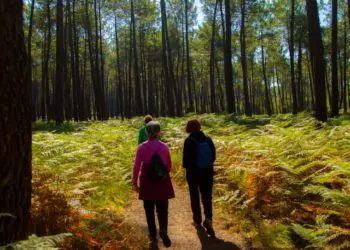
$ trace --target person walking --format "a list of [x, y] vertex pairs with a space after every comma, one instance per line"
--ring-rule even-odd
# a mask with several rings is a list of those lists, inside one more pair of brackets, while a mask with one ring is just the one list
[[138, 144], [140, 144], [148, 140], [147, 132], [146, 131], [146, 127], [147, 123], [153, 120], [153, 117], [150, 115], [146, 115], [144, 118], [144, 125], [139, 129], [138, 138]]
[[147, 223], [148, 226], [150, 245], [157, 243], [157, 231], [155, 221], [155, 210], [156, 208], [159, 225], [159, 235], [163, 242], [165, 247], [171, 247], [171, 241], [168, 235], [168, 200], [175, 197], [173, 186], [169, 175], [172, 165], [169, 149], [166, 144], [158, 140], [159, 132], [160, 134], [160, 124], [155, 121], [151, 121], [146, 124], [146, 131], [148, 136], [148, 140], [139, 145], [136, 154], [133, 171], [133, 178], [132, 180], [134, 189], [139, 193], [139, 199], [143, 200]]
[[193, 217], [193, 223], [196, 228], [200, 227], [202, 223], [202, 216], [200, 202], [200, 195], [203, 204], [205, 219], [202, 226], [206, 229], [208, 235], [215, 238], [215, 232], [212, 225], [212, 193], [214, 174], [214, 163], [216, 159], [216, 152], [214, 144], [211, 138], [205, 135], [201, 130], [201, 126], [198, 120], [192, 119], [187, 122], [186, 131], [190, 135], [185, 139], [183, 151], [183, 166], [186, 170], [186, 178], [189, 189], [191, 202], [191, 206]]

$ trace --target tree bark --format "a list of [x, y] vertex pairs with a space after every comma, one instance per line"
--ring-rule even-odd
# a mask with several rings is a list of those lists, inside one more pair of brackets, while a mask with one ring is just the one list
[[225, 75], [226, 97], [226, 111], [229, 113], [234, 113], [236, 112], [235, 101], [235, 97], [233, 87], [232, 63], [231, 42], [231, 17], [230, 0], [225, 0], [225, 14], [226, 26], [224, 52], [224, 61]]
[[174, 102], [173, 89], [171, 84], [175, 84], [174, 83], [170, 78], [170, 73], [169, 60], [168, 58], [169, 54], [167, 36], [167, 22], [166, 9], [165, 0], [161, 0], [160, 2], [161, 8], [161, 12], [162, 34], [162, 54], [163, 68], [165, 79], [165, 83], [164, 85], [166, 89], [167, 102], [168, 114], [171, 117], [175, 116], [175, 109]]
[[339, 98], [338, 81], [338, 77], [337, 56], [337, 51], [338, 47], [337, 42], [338, 29], [337, 24], [337, 11], [338, 5], [337, 0], [332, 0], [332, 49], [331, 58], [332, 64], [331, 62], [332, 72], [332, 97], [331, 112], [331, 116], [334, 117], [339, 116]]
[[293, 105], [292, 112], [293, 114], [297, 114], [297, 92], [295, 80], [294, 63], [294, 33], [295, 13], [295, 0], [291, 0], [291, 9], [290, 28], [290, 39], [289, 43], [290, 63], [291, 83], [292, 93], [292, 97]]
[[[28, 51], [28, 57], [29, 77], [30, 85], [34, 87], [32, 83], [32, 52], [31, 54], [32, 46], [32, 33], [34, 16], [35, 2], [35, 0], [32, 0], [31, 7], [30, 17], [28, 35], [28, 43], [27, 47]], [[32, 108], [32, 121], [33, 123], [36, 119], [37, 106], [35, 105], [35, 101], [33, 97]]]
[[215, 89], [215, 62], [216, 52], [215, 45], [216, 25], [216, 16], [217, 10], [218, 0], [216, 0], [214, 9], [214, 13], [213, 17], [212, 26], [211, 46], [210, 57], [210, 94], [211, 112], [215, 113], [217, 110], [216, 100]]
[[245, 24], [246, 4], [245, 0], [241, 0], [241, 28], [240, 35], [241, 55], [241, 62], [243, 78], [244, 97], [245, 109], [245, 113], [248, 117], [252, 115], [252, 111], [251, 104], [249, 98], [248, 77], [247, 66], [246, 49], [246, 45]]
[[0, 246], [15, 241], [21, 240], [27, 238], [30, 215], [31, 194], [32, 190], [31, 183], [31, 96], [31, 88], [29, 76], [28, 60], [23, 29], [23, 2], [20, 0], [14, 0], [10, 1], [1, 1], [0, 6], [0, 66], [2, 70], [0, 70], [1, 87], [0, 96], [0, 167], [0, 213], [8, 213], [13, 216], [0, 217]]
[[306, 5], [309, 27], [309, 40], [311, 57], [313, 61], [314, 69], [315, 95], [315, 116], [318, 120], [323, 121], [327, 121], [327, 110], [326, 97], [325, 74], [324, 51], [321, 31], [319, 18], [317, 0], [306, 0]]
[[[343, 80], [343, 101], [344, 113], [347, 113], [348, 106], [347, 86], [348, 82], [347, 84], [347, 26], [345, 16], [344, 17], [344, 46], [343, 51], [344, 49], [343, 56], [343, 75], [344, 73]], [[350, 0], [348, 1], [350, 4]], [[349, 13], [350, 15], [350, 12]]]
[[261, 50], [262, 62], [263, 75], [265, 90], [265, 100], [266, 110], [269, 116], [273, 115], [272, 114], [272, 111], [270, 103], [270, 97], [268, 83], [266, 72], [265, 56], [264, 47], [265, 46], [261, 46]]
[[123, 120], [124, 117], [124, 102], [123, 93], [124, 93], [122, 81], [121, 70], [120, 58], [119, 45], [118, 31], [117, 22], [117, 17], [115, 14], [115, 27], [116, 55], [117, 56], [116, 61], [116, 66], [117, 82], [116, 86], [118, 98], [119, 109], [120, 115]]
[[190, 54], [190, 50], [188, 34], [188, 0], [185, 0], [185, 27], [186, 45], [186, 55], [187, 73], [187, 78], [188, 96], [188, 101], [189, 105], [188, 110], [189, 112], [193, 112], [194, 110], [193, 97], [193, 93], [191, 79], [191, 73]]
[[57, 17], [56, 38], [56, 65], [55, 100], [55, 118], [56, 124], [60, 124], [64, 122], [63, 111], [63, 96], [64, 74], [64, 42], [63, 13], [63, 0], [57, 0], [56, 19]]

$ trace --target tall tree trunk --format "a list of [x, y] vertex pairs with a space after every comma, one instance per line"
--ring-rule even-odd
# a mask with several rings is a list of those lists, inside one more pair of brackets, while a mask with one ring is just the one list
[[115, 30], [116, 48], [116, 52], [117, 56], [116, 61], [116, 68], [117, 80], [117, 84], [116, 88], [117, 90], [119, 107], [121, 118], [124, 119], [124, 102], [123, 93], [125, 93], [123, 89], [123, 86], [121, 72], [120, 56], [119, 43], [118, 32], [117, 21], [117, 17], [115, 13]]
[[294, 63], [294, 33], [295, 13], [295, 0], [291, 0], [291, 9], [290, 28], [290, 39], [289, 43], [290, 63], [291, 82], [292, 94], [293, 108], [292, 110], [293, 114], [297, 114], [297, 92], [295, 80]]
[[303, 92], [302, 79], [302, 44], [301, 37], [299, 38], [298, 47], [298, 64], [297, 66], [298, 76], [297, 91], [298, 111], [300, 111], [304, 110], [304, 100], [305, 96]]
[[332, 53], [331, 57], [332, 63], [331, 62], [332, 70], [332, 97], [331, 112], [331, 116], [334, 117], [339, 116], [339, 98], [338, 81], [338, 77], [337, 56], [337, 51], [338, 47], [337, 42], [338, 29], [337, 24], [337, 10], [338, 6], [337, 1], [339, 0], [332, 0]]
[[[80, 66], [79, 53], [79, 48], [80, 40], [78, 34], [76, 22], [75, 12], [76, 0], [73, 0], [73, 18], [72, 22], [74, 37], [74, 44], [75, 76], [75, 80], [74, 80], [76, 84], [78, 113], [78, 116], [79, 120], [87, 120], [87, 114], [85, 105], [85, 96], [84, 89], [82, 86], [83, 83], [84, 85], [84, 81], [81, 81], [79, 64]], [[86, 55], [85, 51], [84, 49], [84, 55]], [[83, 68], [85, 71], [85, 66]]]
[[[71, 87], [71, 83], [72, 69], [69, 73], [68, 65], [69, 59], [69, 37], [70, 29], [68, 29], [69, 22], [68, 1], [67, 1], [65, 17], [64, 32], [64, 62], [65, 60], [64, 67], [64, 95], [65, 99], [64, 100], [65, 116], [65, 120], [69, 121], [72, 120], [72, 104]], [[71, 60], [69, 64], [72, 64]]]
[[[35, 0], [32, 0], [31, 7], [30, 17], [28, 35], [28, 43], [27, 47], [28, 51], [28, 56], [29, 62], [28, 60], [29, 74], [29, 79], [31, 86], [33, 86], [34, 87], [32, 83], [32, 52], [31, 54], [32, 46], [32, 33], [34, 16], [35, 2]], [[34, 122], [36, 119], [36, 115], [37, 107], [33, 101], [32, 106], [32, 121]], [[34, 101], [36, 99], [32, 98], [33, 100]], [[32, 91], [33, 93], [33, 88]]]
[[[104, 118], [102, 119], [108, 119], [107, 110], [106, 106], [107, 104], [105, 97], [105, 81], [104, 62], [103, 46], [102, 27], [101, 8], [101, 0], [99, 0], [98, 3], [98, 11], [99, 27], [98, 31], [96, 30], [97, 35], [99, 32], [99, 51], [101, 63], [101, 71], [100, 75], [101, 79], [102, 101], [103, 101], [102, 105], [102, 109], [104, 114]], [[108, 97], [108, 93], [107, 91], [107, 95]]]
[[40, 116], [42, 120], [45, 120], [46, 118], [46, 113], [45, 92], [45, 87], [46, 89], [45, 82], [45, 78], [46, 80], [45, 74], [46, 50], [46, 42], [47, 38], [46, 29], [44, 32], [44, 40], [41, 47], [41, 52], [42, 70], [41, 89], [41, 107]]
[[135, 81], [135, 101], [136, 115], [142, 115], [143, 111], [141, 96], [140, 75], [139, 73], [138, 60], [137, 46], [136, 39], [136, 25], [135, 20], [134, 5], [134, 1], [132, 0], [130, 1], [131, 7], [131, 21], [132, 27], [131, 25], [132, 31], [132, 40], [133, 60], [134, 64], [133, 65]]
[[105, 98], [104, 91], [104, 84], [101, 80], [101, 74], [100, 61], [101, 57], [99, 43], [100, 42], [99, 37], [99, 21], [97, 10], [97, 0], [94, 0], [94, 8], [95, 30], [95, 46], [94, 50], [95, 54], [95, 82], [96, 86], [95, 97], [95, 102], [97, 117], [98, 120], [106, 120], [107, 118], [107, 114]]
[[167, 35], [166, 37], [167, 29], [167, 22], [166, 9], [165, 0], [160, 0], [161, 10], [162, 33], [162, 52], [163, 70], [165, 78], [165, 83], [164, 85], [166, 89], [167, 102], [168, 114], [171, 117], [175, 116], [175, 110], [173, 93], [173, 89], [171, 85], [172, 84], [174, 84], [174, 81], [170, 82], [170, 71], [168, 57], [168, 53], [169, 51], [167, 47]]
[[270, 103], [269, 90], [267, 77], [266, 72], [266, 68], [264, 46], [261, 46], [261, 50], [262, 62], [263, 75], [265, 90], [265, 100], [266, 110], [269, 116], [273, 115], [272, 114], [272, 111]]
[[320, 25], [318, 10], [317, 0], [306, 0], [306, 6], [309, 26], [309, 40], [311, 56], [312, 60], [313, 60], [314, 70], [315, 93], [316, 105], [315, 115], [318, 120], [323, 121], [327, 121], [327, 111], [326, 96], [325, 75], [324, 50]]
[[0, 164], [1, 168], [0, 173], [0, 213], [8, 213], [12, 216], [0, 216], [0, 246], [15, 241], [21, 240], [27, 238], [30, 215], [31, 193], [32, 192], [31, 181], [32, 174], [31, 165], [31, 88], [28, 70], [28, 60], [23, 29], [23, 2], [20, 0], [14, 0], [10, 1], [1, 1], [0, 6], [0, 66], [2, 70], [0, 70], [1, 87], [0, 96]]
[[190, 54], [190, 50], [188, 34], [188, 0], [185, 0], [185, 27], [186, 45], [186, 55], [187, 73], [187, 80], [188, 94], [189, 112], [193, 112], [194, 110], [193, 97], [192, 93], [193, 94], [191, 79], [191, 73]]
[[216, 52], [215, 45], [216, 25], [216, 16], [217, 10], [218, 0], [216, 0], [215, 5], [213, 18], [212, 25], [211, 47], [210, 56], [210, 94], [211, 112], [213, 112], [213, 113], [217, 111], [216, 99], [215, 90], [215, 68]]
[[67, 0], [68, 16], [69, 36], [68, 34], [69, 41], [70, 55], [71, 69], [73, 93], [73, 116], [75, 121], [79, 121], [78, 104], [78, 98], [77, 81], [76, 83], [77, 77], [76, 78], [77, 71], [76, 73], [75, 58], [74, 50], [75, 48], [73, 38], [73, 33], [72, 16], [70, 4], [70, 0]]
[[56, 124], [62, 124], [64, 119], [63, 114], [63, 96], [64, 74], [64, 42], [63, 13], [63, 0], [57, 0], [56, 16], [57, 20], [56, 35], [56, 71], [55, 94], [55, 118]]
[[224, 49], [224, 62], [225, 74], [226, 96], [226, 111], [229, 113], [234, 113], [236, 112], [235, 101], [235, 97], [233, 87], [232, 63], [231, 42], [231, 15], [230, 0], [225, 0], [225, 10], [226, 30], [225, 34], [226, 33]]
[[245, 24], [246, 4], [245, 0], [241, 0], [241, 28], [240, 35], [241, 55], [241, 62], [243, 77], [244, 98], [245, 108], [245, 113], [247, 116], [251, 116], [252, 114], [251, 104], [249, 98], [248, 77], [247, 66], [246, 49], [246, 45]]
[[52, 35], [51, 30], [52, 26], [51, 19], [51, 13], [50, 9], [51, 9], [50, 3], [51, 5], [51, 0], [46, 0], [47, 5], [46, 6], [47, 10], [48, 28], [48, 32], [47, 49], [45, 67], [45, 82], [46, 86], [45, 87], [46, 105], [47, 119], [50, 120], [53, 118], [53, 108], [50, 90], [50, 79], [49, 68], [50, 64], [51, 46], [51, 37]]
[[[344, 73], [343, 80], [343, 89], [344, 87], [343, 94], [343, 101], [344, 113], [347, 113], [348, 106], [347, 86], [348, 82], [347, 84], [347, 28], [346, 19], [344, 15], [344, 41], [343, 64], [343, 75]], [[349, 13], [350, 15], [350, 12]]]

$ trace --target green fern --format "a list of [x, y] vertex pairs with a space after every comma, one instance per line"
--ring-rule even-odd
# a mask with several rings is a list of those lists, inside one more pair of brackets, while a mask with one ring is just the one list
[[13, 243], [10, 244], [0, 248], [0, 249], [7, 250], [58, 250], [60, 249], [59, 245], [63, 243], [63, 241], [68, 237], [73, 235], [69, 233], [62, 233], [64, 234], [60, 234], [49, 236], [38, 237], [35, 235], [33, 235], [28, 238], [28, 240], [21, 241]]

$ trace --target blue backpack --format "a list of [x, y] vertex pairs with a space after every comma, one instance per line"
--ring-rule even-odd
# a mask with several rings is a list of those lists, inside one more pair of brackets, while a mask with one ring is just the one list
[[214, 159], [213, 153], [209, 143], [210, 141], [209, 137], [208, 139], [207, 137], [204, 142], [200, 142], [193, 138], [193, 140], [196, 144], [197, 150], [196, 148], [197, 160], [197, 164], [198, 168], [202, 169], [207, 168], [211, 168], [213, 167]]

